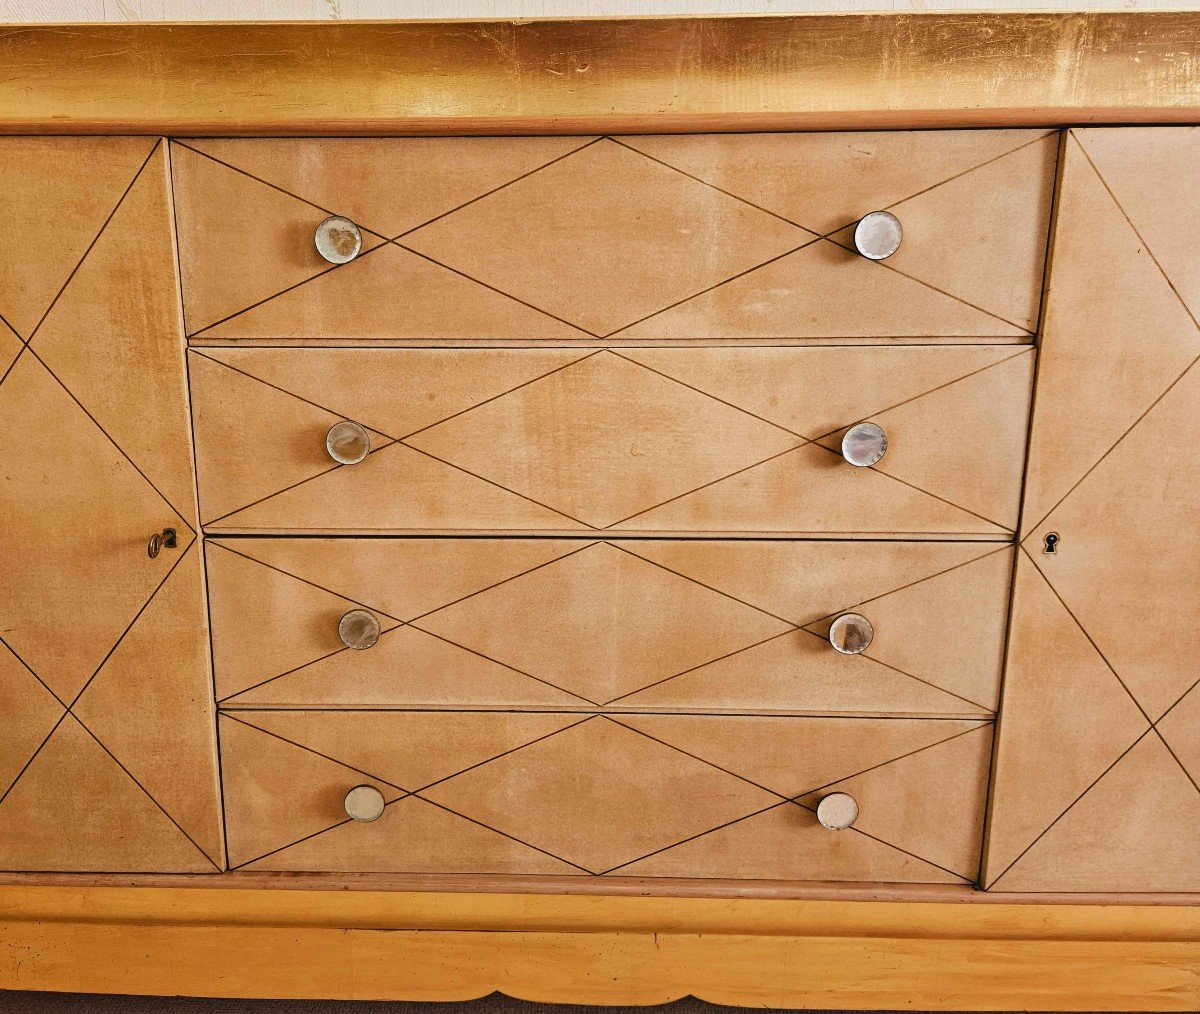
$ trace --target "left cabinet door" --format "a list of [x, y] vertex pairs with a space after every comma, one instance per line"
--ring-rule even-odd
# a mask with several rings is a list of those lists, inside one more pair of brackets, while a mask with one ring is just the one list
[[[225, 866], [204, 596], [166, 144], [155, 138], [0, 138], [0, 716], [0, 871], [213, 872]], [[172, 528], [177, 537], [151, 556], [150, 538]]]

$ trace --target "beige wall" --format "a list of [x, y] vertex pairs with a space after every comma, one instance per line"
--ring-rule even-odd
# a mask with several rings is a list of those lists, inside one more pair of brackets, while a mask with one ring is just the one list
[[168, 20], [424, 18], [486, 18], [701, 13], [767, 13], [771, 12], [884, 10], [1073, 9], [1191, 8], [1198, 4], [1184, 0], [0, 0], [0, 22]]

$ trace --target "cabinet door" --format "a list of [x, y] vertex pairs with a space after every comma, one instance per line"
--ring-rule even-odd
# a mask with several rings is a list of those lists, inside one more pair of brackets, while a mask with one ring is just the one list
[[998, 739], [985, 884], [995, 891], [1068, 892], [1200, 891], [1200, 688], [1200, 657], [1192, 631], [1200, 608], [1200, 369], [1200, 259], [1193, 239], [1200, 227], [1199, 128], [1072, 130], [1066, 138], [1047, 316], [1041, 347], [1008, 660]]
[[[0, 870], [211, 872], [224, 866], [205, 612], [165, 144], [153, 138], [8, 138], [0, 141], [0, 706], [6, 732], [0, 738]], [[172, 528], [177, 538], [151, 557], [149, 539]]]

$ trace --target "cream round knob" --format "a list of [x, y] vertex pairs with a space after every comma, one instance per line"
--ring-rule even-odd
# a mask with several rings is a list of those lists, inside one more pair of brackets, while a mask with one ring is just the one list
[[332, 216], [322, 221], [316, 228], [314, 239], [316, 248], [321, 257], [331, 264], [339, 265], [351, 261], [359, 254], [362, 244], [361, 232], [355, 222], [340, 216]]
[[844, 613], [833, 620], [829, 630], [828, 638], [832, 646], [840, 653], [853, 655], [864, 652], [873, 641], [873, 626], [866, 617], [856, 613]]
[[866, 258], [878, 261], [886, 259], [896, 253], [902, 243], [903, 231], [901, 223], [894, 215], [886, 211], [874, 211], [864, 216], [857, 224], [854, 231], [854, 245], [859, 254]]
[[355, 464], [361, 462], [370, 453], [370, 436], [367, 430], [359, 424], [348, 421], [342, 421], [335, 424], [329, 429], [326, 439], [326, 449], [332, 459], [340, 464]]
[[347, 794], [344, 801], [345, 811], [351, 819], [361, 822], [371, 822], [378, 819], [383, 813], [385, 806], [385, 800], [383, 794], [375, 787], [368, 785], [360, 785], [351, 789]]
[[338, 635], [343, 644], [350, 649], [359, 650], [368, 649], [375, 645], [381, 635], [381, 628], [378, 619], [367, 610], [356, 609], [343, 614], [338, 625]]
[[859, 815], [859, 808], [857, 802], [851, 795], [841, 792], [836, 792], [823, 797], [819, 802], [816, 809], [816, 814], [819, 822], [826, 828], [832, 830], [844, 830], [853, 826]]
[[886, 454], [888, 447], [888, 439], [885, 430], [877, 424], [870, 422], [863, 422], [850, 427], [845, 433], [841, 442], [841, 452], [844, 459], [851, 464], [858, 467], [868, 467], [877, 463]]

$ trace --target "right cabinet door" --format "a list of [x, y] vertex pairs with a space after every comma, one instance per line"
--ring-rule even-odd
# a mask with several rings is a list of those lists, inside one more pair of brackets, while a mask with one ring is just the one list
[[1193, 631], [1200, 616], [1200, 256], [1199, 127], [1078, 129], [1064, 136], [1060, 192], [1038, 374], [990, 814], [984, 885], [1001, 892], [1183, 892], [1200, 890], [1200, 657]]

